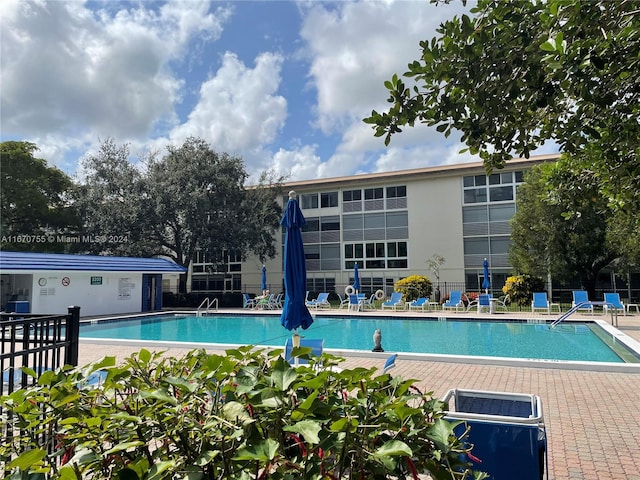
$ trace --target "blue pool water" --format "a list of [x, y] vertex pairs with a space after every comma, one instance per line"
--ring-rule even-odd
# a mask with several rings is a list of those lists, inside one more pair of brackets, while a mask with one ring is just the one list
[[[533, 324], [514, 322], [449, 320], [445, 321], [371, 317], [322, 317], [316, 318], [309, 329], [299, 331], [306, 338], [323, 338], [326, 349], [372, 350], [373, 346], [372, 335], [377, 328], [382, 331], [382, 346], [386, 351], [420, 353], [502, 357], [555, 360], [603, 362], [624, 362], [600, 337], [607, 334], [594, 323], [562, 324], [552, 329], [548, 324]], [[192, 317], [168, 316], [113, 321], [81, 325], [80, 338], [106, 338], [139, 340], [282, 346], [291, 333], [281, 326], [279, 316], [228, 316]], [[596, 329], [601, 331], [601, 336], [594, 334]]]

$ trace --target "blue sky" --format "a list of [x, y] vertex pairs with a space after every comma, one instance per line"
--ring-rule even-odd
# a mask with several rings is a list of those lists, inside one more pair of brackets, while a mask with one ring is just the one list
[[0, 34], [1, 60], [0, 140], [30, 140], [40, 147], [38, 155], [73, 176], [83, 156], [95, 152], [101, 139], [111, 137], [118, 143], [129, 143], [133, 157], [152, 151], [163, 153], [168, 144], [180, 145], [189, 135], [205, 138], [214, 149], [243, 157], [249, 173], [272, 169], [294, 181], [474, 161], [478, 158], [460, 154], [459, 136], [444, 137], [433, 129], [422, 126], [406, 130], [387, 148], [361, 120], [374, 109], [385, 109], [387, 95], [382, 83], [396, 73], [404, 72], [408, 63], [419, 56], [419, 40], [432, 38], [439, 23], [466, 10], [460, 2], [436, 6], [426, 0], [321, 2], [317, 1], [140, 1], [136, 2], [61, 0], [50, 1], [3, 0]]

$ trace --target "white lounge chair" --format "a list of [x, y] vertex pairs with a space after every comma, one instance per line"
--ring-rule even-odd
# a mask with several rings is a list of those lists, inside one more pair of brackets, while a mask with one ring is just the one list
[[454, 309], [457, 313], [459, 309], [463, 311], [465, 310], [465, 305], [462, 299], [462, 291], [450, 291], [450, 295], [448, 300], [442, 304], [442, 310]]

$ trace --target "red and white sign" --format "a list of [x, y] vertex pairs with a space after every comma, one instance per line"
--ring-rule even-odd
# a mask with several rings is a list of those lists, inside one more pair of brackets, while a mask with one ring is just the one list
[[70, 283], [70, 278], [68, 277], [63, 277], [61, 281], [61, 284], [64, 286], [68, 286]]

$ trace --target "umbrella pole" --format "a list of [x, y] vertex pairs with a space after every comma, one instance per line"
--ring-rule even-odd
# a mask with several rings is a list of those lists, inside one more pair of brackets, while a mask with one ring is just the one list
[[[300, 336], [298, 333], [297, 329], [295, 329], [294, 332], [292, 339], [292, 348], [296, 348], [300, 347]], [[296, 355], [294, 358], [294, 366], [298, 367], [298, 358]]]

